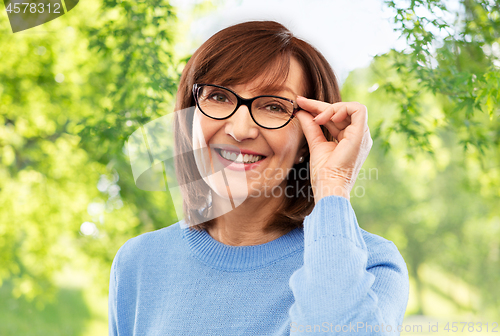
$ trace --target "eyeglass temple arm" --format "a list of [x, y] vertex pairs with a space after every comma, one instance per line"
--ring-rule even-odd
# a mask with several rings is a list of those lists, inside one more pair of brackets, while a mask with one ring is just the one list
[[294, 110], [293, 115], [292, 113], [292, 117], [295, 116], [296, 112], [303, 110], [305, 111], [306, 110], [302, 109], [299, 105], [298, 108]]

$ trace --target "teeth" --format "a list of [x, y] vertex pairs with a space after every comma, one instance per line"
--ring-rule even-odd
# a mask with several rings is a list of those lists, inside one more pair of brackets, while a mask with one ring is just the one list
[[241, 154], [236, 154], [236, 153], [223, 150], [220, 151], [222, 157], [223, 157], [228, 160], [233, 161], [237, 163], [243, 163], [247, 164], [249, 163], [253, 163], [262, 159], [263, 157], [264, 156], [256, 155], [251, 155], [247, 154], [243, 155], [240, 153]]

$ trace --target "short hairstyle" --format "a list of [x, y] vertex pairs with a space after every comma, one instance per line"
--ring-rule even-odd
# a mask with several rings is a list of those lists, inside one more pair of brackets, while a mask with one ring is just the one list
[[[189, 109], [186, 114], [177, 112], [195, 106], [192, 87], [196, 83], [209, 83], [227, 86], [248, 83], [257, 78], [266, 78], [262, 86], [262, 90], [278, 88], [287, 80], [291, 57], [295, 58], [302, 67], [305, 75], [305, 97], [313, 99], [333, 103], [341, 101], [340, 92], [336, 77], [328, 62], [321, 53], [308, 43], [296, 37], [284, 26], [274, 21], [250, 21], [231, 26], [216, 33], [198, 48], [186, 64], [181, 76], [176, 98], [174, 125], [174, 142], [175, 152], [189, 154], [175, 156], [175, 169], [179, 184], [183, 190], [183, 207], [186, 223], [190, 225], [190, 218], [200, 218], [199, 210], [207, 206], [207, 196], [211, 188], [205, 183], [199, 184], [195, 187], [188, 182], [201, 180], [192, 150], [192, 129], [194, 109]], [[297, 227], [302, 227], [304, 218], [309, 215], [314, 207], [314, 200], [310, 181], [309, 162], [309, 152], [307, 148], [304, 162], [294, 165], [287, 177], [287, 190], [291, 190], [295, 197], [287, 197], [270, 219], [265, 231], [279, 230], [286, 232]], [[214, 219], [189, 227], [199, 230], [207, 229], [214, 223]], [[296, 175], [293, 170], [302, 172], [307, 170], [307, 178], [296, 180], [290, 178]], [[325, 127], [321, 126], [327, 140], [333, 140], [332, 136]]]

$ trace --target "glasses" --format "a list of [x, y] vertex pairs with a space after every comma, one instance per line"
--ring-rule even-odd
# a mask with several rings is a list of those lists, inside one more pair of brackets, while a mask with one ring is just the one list
[[261, 127], [267, 129], [278, 129], [287, 125], [295, 115], [295, 113], [301, 109], [293, 100], [277, 96], [269, 95], [263, 95], [248, 99], [242, 98], [230, 89], [221, 86], [209, 84], [193, 84], [193, 93], [197, 107], [205, 116], [218, 120], [223, 120], [232, 116], [238, 109], [242, 105], [246, 105], [254, 122]]

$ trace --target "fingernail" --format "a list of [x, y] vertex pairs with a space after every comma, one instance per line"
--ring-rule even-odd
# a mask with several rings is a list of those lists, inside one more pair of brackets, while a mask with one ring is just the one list
[[315, 117], [314, 116], [313, 121], [317, 121], [315, 120], [317, 119], [319, 115]]

